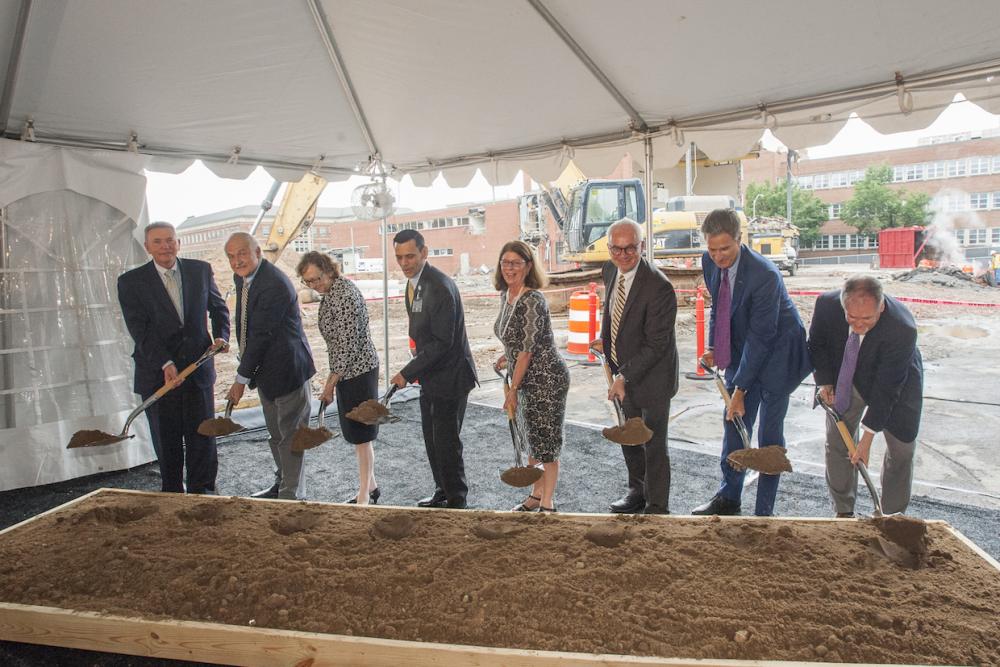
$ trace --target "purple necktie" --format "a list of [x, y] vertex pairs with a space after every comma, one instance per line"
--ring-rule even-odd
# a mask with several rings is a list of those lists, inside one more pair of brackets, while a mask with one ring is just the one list
[[843, 415], [850, 406], [853, 389], [853, 377], [857, 364], [860, 347], [860, 336], [852, 331], [849, 336], [845, 346], [843, 359], [839, 372], [835, 392], [835, 402], [834, 406], [837, 412]]
[[731, 337], [730, 333], [731, 321], [731, 291], [727, 268], [723, 270], [721, 282], [715, 307], [714, 359], [717, 367], [721, 370], [728, 368], [731, 361]]

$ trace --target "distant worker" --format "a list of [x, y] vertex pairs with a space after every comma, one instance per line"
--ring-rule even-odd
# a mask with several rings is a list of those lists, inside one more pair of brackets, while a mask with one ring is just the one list
[[414, 230], [402, 230], [393, 239], [396, 261], [407, 279], [405, 304], [409, 320], [409, 337], [415, 342], [415, 356], [390, 381], [399, 388], [418, 380], [420, 384], [420, 409], [424, 442], [435, 485], [434, 494], [418, 501], [417, 506], [466, 509], [468, 492], [460, 433], [470, 391], [477, 383], [475, 365], [466, 333], [463, 307], [459, 291], [453, 280], [427, 262], [428, 250], [422, 235]]
[[520, 240], [507, 242], [501, 250], [494, 276], [494, 287], [501, 292], [501, 308], [494, 326], [494, 333], [504, 345], [504, 354], [495, 362], [498, 369], [508, 369], [511, 386], [503, 407], [514, 412], [526, 426], [530, 465], [542, 464], [543, 473], [525, 500], [515, 507], [513, 511], [555, 512], [554, 495], [559, 475], [559, 459], [563, 443], [564, 419], [570, 380], [568, 368], [555, 345], [546, 297], [538, 290], [547, 284], [547, 279], [532, 248]]
[[837, 517], [854, 517], [858, 459], [868, 464], [872, 444], [876, 433], [884, 433], [887, 447], [881, 469], [881, 499], [884, 513], [904, 512], [911, 496], [915, 446], [922, 408], [923, 371], [921, 354], [916, 345], [917, 330], [914, 318], [904, 305], [884, 292], [878, 279], [864, 275], [848, 278], [842, 289], [823, 293], [817, 299], [809, 334], [809, 341], [820, 398], [836, 409], [856, 441], [859, 423], [862, 431], [855, 456], [851, 458], [833, 419], [828, 416], [826, 427], [826, 479]]
[[[179, 372], [196, 360], [213, 344], [222, 344], [227, 351], [230, 331], [229, 312], [214, 280], [211, 265], [204, 261], [177, 258], [180, 245], [173, 225], [162, 221], [146, 226], [144, 246], [153, 260], [121, 275], [118, 280], [118, 296], [127, 328], [135, 343], [133, 355], [135, 363], [134, 390], [145, 400], [161, 387], [176, 381]], [[197, 433], [198, 424], [214, 415], [214, 385], [216, 377], [214, 360], [209, 359], [177, 387], [146, 410], [160, 467], [162, 492], [185, 492], [185, 469], [187, 493], [215, 494], [218, 465], [215, 439]]]
[[364, 424], [346, 417], [347, 413], [365, 401], [378, 399], [379, 361], [370, 333], [368, 311], [363, 295], [356, 285], [341, 274], [337, 265], [328, 254], [312, 251], [303, 255], [297, 267], [297, 272], [304, 284], [322, 294], [317, 317], [318, 327], [327, 345], [329, 372], [320, 399], [329, 405], [335, 401], [343, 439], [354, 445], [359, 469], [359, 491], [345, 502], [364, 505], [376, 504], [381, 494], [375, 479], [373, 442], [378, 433], [378, 426]]
[[[783, 428], [791, 394], [812, 369], [809, 357], [805, 329], [775, 264], [741, 242], [741, 221], [733, 209], [716, 209], [708, 214], [701, 227], [708, 249], [703, 256], [703, 275], [712, 298], [708, 351], [701, 357], [704, 363], [722, 370], [732, 401], [724, 416], [724, 432], [721, 462], [722, 480], [718, 491], [710, 501], [691, 510], [696, 515], [733, 515], [741, 513], [741, 501], [745, 472], [734, 469], [727, 461], [728, 454], [745, 447], [732, 419], [741, 415], [751, 436], [759, 412], [758, 442], [761, 447], [773, 445], [785, 446]], [[773, 512], [780, 475], [761, 474], [758, 479], [754, 514], [769, 517]]]
[[674, 329], [678, 302], [673, 287], [665, 275], [643, 258], [643, 228], [633, 220], [625, 218], [611, 225], [608, 231], [608, 246], [610, 261], [604, 264], [602, 271], [606, 297], [606, 306], [601, 328], [601, 342], [605, 357], [615, 378], [609, 391], [609, 399], [616, 398], [621, 401], [626, 418], [640, 417], [653, 434], [643, 445], [621, 447], [628, 474], [626, 495], [610, 504], [613, 513], [668, 514], [671, 473], [667, 440], [670, 400], [678, 390], [678, 356]]
[[290, 279], [271, 263], [261, 258], [261, 250], [256, 240], [247, 233], [239, 232], [231, 235], [225, 245], [226, 256], [235, 275], [236, 303], [236, 332], [241, 354], [235, 380], [227, 395], [234, 405], [240, 402], [247, 387], [257, 388], [269, 436], [269, 444], [276, 468], [274, 485], [253, 495], [263, 498], [304, 499], [305, 495], [304, 453], [290, 451], [293, 434], [301, 426], [308, 425], [310, 414], [310, 379], [315, 373], [311, 351], [303, 330], [297, 295]]

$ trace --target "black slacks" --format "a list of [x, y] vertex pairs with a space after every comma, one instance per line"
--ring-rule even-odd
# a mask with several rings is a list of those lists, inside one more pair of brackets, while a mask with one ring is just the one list
[[455, 397], [446, 398], [427, 395], [423, 390], [419, 399], [422, 427], [426, 451], [435, 484], [435, 495], [444, 496], [450, 503], [465, 502], [468, 492], [463, 459], [463, 445], [460, 438], [460, 434], [467, 406], [468, 393]]
[[622, 405], [627, 418], [640, 416], [653, 433], [647, 444], [634, 446], [621, 446], [628, 473], [628, 496], [635, 498], [645, 498], [647, 508], [669, 510], [669, 491], [671, 479], [670, 461], [667, 445], [667, 436], [670, 400], [666, 399], [655, 407], [640, 408], [632, 403], [627, 394]]
[[196, 431], [200, 423], [214, 415], [214, 398], [212, 386], [200, 387], [191, 382], [185, 382], [179, 387], [166, 394], [153, 406], [158, 427], [160, 444], [159, 460], [162, 486], [162, 491], [184, 493], [184, 473], [187, 469], [187, 492], [215, 491], [218, 463], [215, 438], [203, 436]]

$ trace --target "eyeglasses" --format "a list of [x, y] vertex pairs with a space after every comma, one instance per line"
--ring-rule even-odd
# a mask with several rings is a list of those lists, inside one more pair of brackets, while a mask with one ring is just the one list
[[608, 247], [611, 254], [615, 256], [625, 255], [630, 256], [635, 255], [638, 250], [638, 244], [630, 244], [632, 245], [622, 246], [609, 245]]
[[322, 281], [323, 277], [322, 275], [311, 279], [303, 278], [301, 280], [302, 283], [307, 286], [312, 286], [320, 284]]
[[522, 267], [526, 265], [526, 262], [522, 260], [501, 260], [500, 264], [502, 268], [517, 269]]

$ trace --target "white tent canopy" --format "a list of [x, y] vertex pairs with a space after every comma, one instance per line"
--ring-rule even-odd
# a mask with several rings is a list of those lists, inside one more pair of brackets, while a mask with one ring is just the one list
[[847, 0], [836, 2], [704, 0], [477, 0], [0, 0], [0, 132], [14, 139], [32, 130], [36, 141], [127, 149], [155, 155], [151, 168], [178, 172], [200, 157], [219, 175], [241, 177], [259, 163], [286, 181], [317, 165], [330, 178], [345, 177], [373, 154], [425, 185], [441, 170], [452, 185], [464, 185], [480, 167], [489, 182], [509, 182], [521, 167], [540, 180], [553, 179], [571, 157], [589, 173], [607, 173], [626, 151], [642, 156], [642, 135], [652, 137], [656, 166], [673, 166], [692, 140], [712, 159], [729, 159], [752, 147], [766, 127], [793, 148], [829, 141], [854, 110], [883, 133], [925, 127], [957, 91], [995, 113], [1000, 107], [1000, 55], [1000, 13], [993, 1]]

